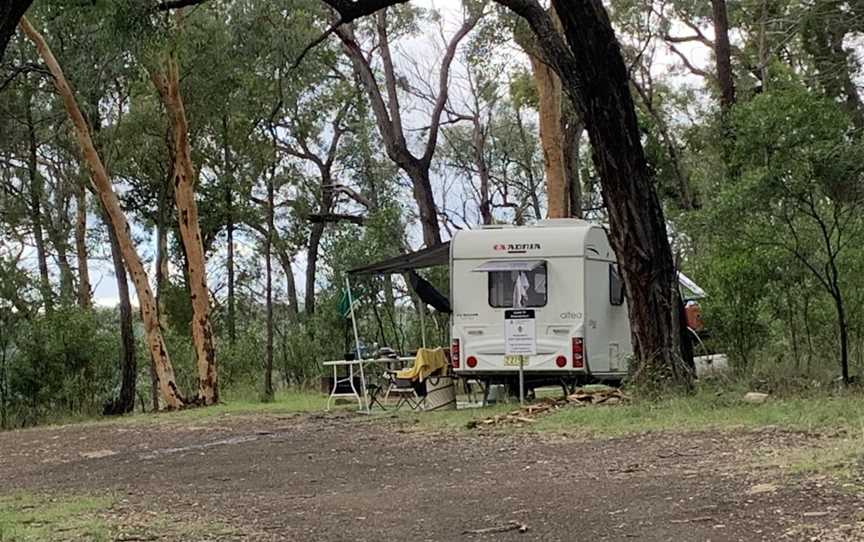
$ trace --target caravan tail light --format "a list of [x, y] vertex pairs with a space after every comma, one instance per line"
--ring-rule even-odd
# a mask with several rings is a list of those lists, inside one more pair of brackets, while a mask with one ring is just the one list
[[555, 360], [557, 367], [562, 368], [566, 367], [567, 361], [567, 360], [565, 356], [557, 356], [556, 360]]
[[572, 356], [573, 361], [572, 366], [578, 369], [584, 368], [584, 345], [583, 338], [579, 337], [574, 337], [572, 340]]
[[472, 368], [476, 367], [477, 363], [477, 358], [473, 356], [469, 356], [466, 360], [466, 365], [470, 368]]
[[452, 339], [450, 357], [451, 355], [451, 364], [454, 369], [458, 369], [460, 366], [460, 339]]

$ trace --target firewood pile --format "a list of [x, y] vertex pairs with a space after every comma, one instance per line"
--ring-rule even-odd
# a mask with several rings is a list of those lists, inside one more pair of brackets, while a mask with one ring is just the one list
[[598, 405], [615, 405], [627, 402], [628, 398], [620, 389], [605, 387], [594, 387], [590, 388], [577, 388], [572, 394], [562, 398], [544, 398], [523, 408], [477, 420], [470, 420], [467, 425], [469, 429], [486, 427], [501, 424], [530, 424], [535, 422], [538, 416], [557, 411], [563, 408], [582, 407]]

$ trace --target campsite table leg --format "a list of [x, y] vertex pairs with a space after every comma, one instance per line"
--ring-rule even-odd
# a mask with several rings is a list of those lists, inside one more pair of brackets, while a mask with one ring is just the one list
[[[371, 407], [366, 382], [364, 369], [362, 361], [358, 364], [360, 370], [361, 384], [363, 397], [366, 407], [366, 412], [371, 414]], [[361, 411], [362, 409], [362, 403], [361, 405]]]
[[[348, 365], [349, 369], [349, 374], [348, 379], [352, 392], [354, 396], [358, 402], [358, 406], [359, 410], [363, 410], [363, 400], [361, 396], [356, 389], [354, 382], [354, 365], [355, 364], [351, 363]], [[361, 366], [361, 376], [362, 374], [362, 363]]]
[[325, 411], [330, 411], [330, 404], [332, 399], [336, 395], [339, 381], [338, 378], [338, 372], [337, 367], [334, 363], [333, 368], [333, 379], [331, 392], [328, 398], [327, 405]]

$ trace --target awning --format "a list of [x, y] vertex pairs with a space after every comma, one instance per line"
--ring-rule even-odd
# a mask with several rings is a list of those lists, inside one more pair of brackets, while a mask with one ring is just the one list
[[415, 269], [419, 269], [441, 265], [449, 265], [449, 241], [421, 250], [401, 255], [385, 260], [350, 270], [349, 274], [353, 275], [376, 274], [396, 274]]
[[544, 260], [505, 260], [489, 260], [473, 270], [473, 272], [502, 272], [506, 271], [517, 272], [530, 272], [546, 263]]
[[442, 294], [430, 283], [424, 279], [413, 270], [409, 270], [408, 273], [409, 284], [423, 302], [431, 306], [441, 313], [451, 314], [452, 310], [448, 298]]

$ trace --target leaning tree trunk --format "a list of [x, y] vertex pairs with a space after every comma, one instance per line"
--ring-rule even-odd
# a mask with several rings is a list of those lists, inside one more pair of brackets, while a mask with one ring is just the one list
[[84, 160], [90, 171], [93, 187], [110, 219], [110, 226], [115, 232], [127, 269], [136, 288], [145, 334], [150, 352], [156, 362], [160, 389], [167, 407], [176, 409], [185, 405], [177, 387], [174, 372], [159, 325], [155, 299], [149, 285], [146, 271], [132, 239], [131, 230], [104, 166], [93, 143], [88, 126], [78, 106], [71, 88], [53, 54], [42, 36], [32, 26], [26, 18], [21, 18], [21, 29], [34, 44], [54, 78], [55, 86], [62, 99], [75, 131]]
[[106, 214], [104, 223], [109, 224], [108, 230], [109, 242], [118, 291], [121, 340], [120, 367], [121, 373], [121, 386], [118, 397], [107, 404], [104, 410], [105, 415], [118, 415], [132, 412], [134, 408], [137, 372], [134, 331], [133, 330], [132, 308], [127, 276], [118, 239], [110, 225], [110, 222]]
[[194, 189], [197, 176], [192, 161], [188, 133], [188, 123], [179, 86], [179, 67], [175, 58], [170, 55], [164, 60], [162, 72], [152, 71], [151, 77], [160, 94], [168, 114], [173, 131], [173, 142], [175, 146], [173, 187], [180, 235], [187, 258], [187, 271], [193, 315], [192, 320], [192, 336], [196, 354], [198, 374], [198, 400], [201, 404], [210, 405], [218, 402], [218, 388], [214, 342], [210, 318], [210, 304], [203, 246]]
[[600, 0], [552, 0], [561, 20], [567, 42], [562, 41], [553, 22], [538, 3], [519, 0], [498, 0], [526, 18], [534, 31], [546, 59], [555, 66], [572, 101], [585, 121], [592, 146], [592, 157], [600, 177], [603, 200], [608, 212], [610, 241], [616, 253], [627, 293], [635, 360], [634, 373], [635, 379], [652, 385], [668, 383], [689, 385], [692, 377], [692, 359], [672, 252], [667, 235], [665, 218], [640, 139], [637, 118], [628, 83], [628, 72], [607, 13]]

